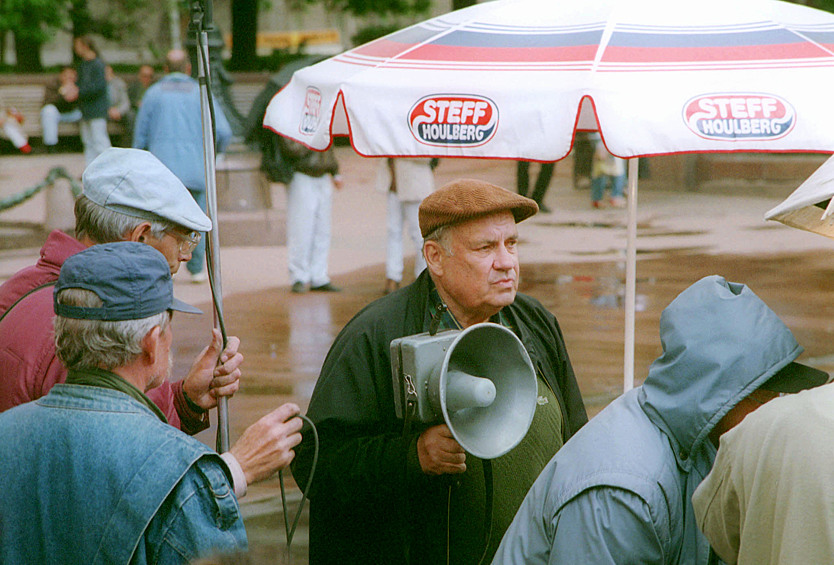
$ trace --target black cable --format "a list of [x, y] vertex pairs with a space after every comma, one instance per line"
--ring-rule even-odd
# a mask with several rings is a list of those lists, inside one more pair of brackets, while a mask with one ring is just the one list
[[282, 507], [284, 518], [287, 543], [287, 547], [288, 565], [291, 561], [291, 544], [306, 501], [310, 486], [313, 480], [317, 464], [319, 452], [319, 439], [316, 428], [312, 421], [306, 416], [299, 414], [300, 418], [310, 425], [313, 434], [314, 442], [314, 448], [313, 459], [309, 476], [306, 484], [302, 491], [302, 496], [291, 527], [289, 525], [283, 477], [283, 470], [279, 470], [279, 478], [281, 493]]
[[493, 499], [494, 495], [493, 488], [493, 482], [492, 461], [488, 459], [482, 460], [485, 489], [485, 519], [484, 523], [485, 541], [484, 551], [479, 561], [479, 565], [483, 564], [488, 553], [492, 534]]
[[[485, 490], [485, 507], [483, 528], [484, 534], [484, 548], [481, 556], [477, 565], [482, 565], [487, 557], [492, 537], [493, 524], [494, 492], [492, 461], [488, 459], [483, 459], [482, 462]], [[451, 499], [452, 489], [458, 479], [452, 475], [446, 475], [445, 479], [449, 482], [447, 498], [446, 533], [446, 564], [448, 565], [451, 561], [451, 540], [450, 536], [451, 524]]]

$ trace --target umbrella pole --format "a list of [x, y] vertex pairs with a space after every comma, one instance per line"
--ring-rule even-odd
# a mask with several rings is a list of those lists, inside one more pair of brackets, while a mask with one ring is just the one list
[[630, 158], [628, 162], [628, 197], [627, 201], [628, 211], [625, 286], [625, 295], [624, 299], [625, 313], [624, 368], [623, 392], [627, 392], [634, 387], [635, 326], [636, 280], [636, 244], [638, 164], [638, 158]]

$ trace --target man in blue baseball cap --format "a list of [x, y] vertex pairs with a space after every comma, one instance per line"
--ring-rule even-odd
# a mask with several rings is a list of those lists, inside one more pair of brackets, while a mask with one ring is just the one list
[[[69, 257], [98, 244], [123, 241], [143, 243], [162, 254], [171, 274], [177, 271], [181, 262], [188, 260], [203, 231], [211, 230], [212, 223], [177, 177], [149, 152], [137, 149], [109, 148], [97, 157], [83, 172], [83, 193], [75, 202], [75, 238], [57, 230], [49, 234], [37, 264], [19, 271], [0, 287], [0, 412], [45, 395], [52, 386], [65, 380], [67, 371], [56, 356], [52, 328], [53, 313], [52, 288], [62, 266]], [[208, 410], [216, 406], [219, 397], [233, 395], [239, 388], [240, 368], [243, 358], [239, 351], [239, 339], [231, 335], [223, 352], [221, 333], [215, 330], [210, 342], [197, 358], [186, 376], [173, 383], [167, 380], [146, 394], [164, 414], [169, 424], [191, 435], [209, 427]], [[236, 482], [239, 495], [245, 491], [247, 481], [242, 476], [251, 476], [259, 467], [264, 447], [269, 452], [268, 443], [237, 443], [230, 449], [242, 467]]]
[[[68, 370], [67, 382], [56, 384], [46, 396], [0, 414], [0, 506], [0, 563], [48, 563], [59, 557], [63, 563], [187, 563], [206, 554], [246, 549], [246, 536], [226, 457], [217, 455], [203, 444], [168, 425], [164, 414], [145, 394], [171, 375], [172, 311], [201, 312], [174, 298], [170, 272], [164, 257], [151, 247], [133, 241], [95, 245], [67, 259], [53, 291], [56, 353]], [[262, 436], [276, 437], [278, 446], [253, 479], [262, 479], [287, 466], [300, 439], [300, 419], [288, 419], [298, 408], [286, 404], [245, 431], [241, 441], [255, 441]]]

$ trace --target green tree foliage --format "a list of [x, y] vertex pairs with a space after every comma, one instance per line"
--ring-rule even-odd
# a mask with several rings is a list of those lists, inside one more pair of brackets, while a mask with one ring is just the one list
[[14, 35], [17, 64], [16, 70], [20, 72], [36, 72], [42, 70], [40, 51], [43, 44], [53, 38], [56, 31], [61, 30], [76, 36], [88, 33], [92, 33], [104, 38], [117, 40], [136, 32], [138, 24], [156, 2], [152, 0], [106, 0], [96, 3], [96, 12], [91, 11], [86, 0], [0, 0], [0, 34], [10, 33]]
[[350, 13], [356, 16], [379, 15], [392, 15], [423, 14], [427, 12], [431, 6], [431, 0], [293, 0], [287, 4], [295, 8], [300, 8], [305, 4], [322, 3], [328, 11], [337, 11]]
[[813, 0], [807, 4], [807, 5], [826, 11], [834, 13], [834, 0]]
[[53, 31], [60, 27], [65, 18], [65, 12], [62, 2], [55, 0], [0, 0], [0, 31], [4, 37], [9, 31], [15, 35], [15, 51], [19, 70], [31, 70], [36, 71], [41, 69], [40, 54], [39, 47], [50, 38]]

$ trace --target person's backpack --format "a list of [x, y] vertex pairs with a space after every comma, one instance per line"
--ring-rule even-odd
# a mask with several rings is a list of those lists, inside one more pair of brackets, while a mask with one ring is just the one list
[[287, 184], [291, 181], [294, 171], [292, 164], [285, 156], [282, 151], [279, 135], [264, 129], [261, 144], [262, 156], [261, 167], [267, 178], [272, 182]]

